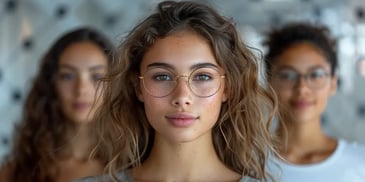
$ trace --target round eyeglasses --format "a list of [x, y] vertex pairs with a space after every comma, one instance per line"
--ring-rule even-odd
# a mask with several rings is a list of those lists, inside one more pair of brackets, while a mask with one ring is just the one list
[[151, 96], [160, 98], [164, 97], [172, 93], [175, 89], [178, 83], [178, 79], [183, 77], [187, 78], [188, 82], [188, 86], [191, 91], [195, 95], [199, 97], [208, 97], [212, 96], [217, 93], [221, 86], [221, 80], [226, 77], [220, 74], [217, 69], [210, 67], [202, 67], [204, 68], [199, 68], [192, 71], [189, 76], [177, 75], [171, 71], [165, 68], [153, 68], [148, 70], [143, 76], [139, 76], [143, 83], [145, 89]]
[[273, 75], [274, 80], [276, 81], [275, 84], [279, 86], [281, 88], [285, 88], [292, 89], [298, 82], [302, 77], [305, 81], [307, 86], [311, 89], [319, 89], [324, 87], [329, 81], [330, 73], [329, 73], [323, 69], [316, 69], [306, 74], [301, 74], [293, 70], [282, 70]]

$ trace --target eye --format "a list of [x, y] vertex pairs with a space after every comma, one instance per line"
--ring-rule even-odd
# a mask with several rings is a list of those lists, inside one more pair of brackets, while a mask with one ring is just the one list
[[171, 74], [163, 73], [158, 73], [160, 74], [155, 74], [152, 79], [156, 81], [171, 81], [173, 80], [173, 76]]
[[198, 81], [203, 82], [211, 81], [218, 78], [216, 77], [219, 77], [219, 74], [216, 69], [215, 69], [208, 67], [207, 68], [203, 67], [204, 68], [200, 68], [192, 72], [190, 78], [193, 81]]
[[75, 79], [76, 75], [72, 73], [59, 73], [58, 78], [62, 81], [70, 81]]
[[175, 79], [175, 75], [170, 71], [166, 69], [162, 68], [151, 68], [153, 69], [149, 69], [144, 75], [145, 80], [152, 82], [157, 82], [170, 81], [174, 81]]
[[91, 77], [92, 81], [96, 82], [102, 80], [104, 78], [104, 74], [94, 73], [96, 74], [92, 74]]
[[208, 75], [210, 74], [199, 73], [198, 74], [194, 74], [192, 78], [193, 81], [208, 81], [212, 79], [212, 76]]
[[322, 69], [318, 69], [316, 70], [315, 70], [309, 74], [309, 78], [313, 80], [322, 78], [328, 75], [328, 73]]
[[298, 73], [297, 73], [293, 71], [282, 71], [278, 73], [277, 76], [280, 80], [288, 81], [292, 81], [297, 80], [298, 77]]

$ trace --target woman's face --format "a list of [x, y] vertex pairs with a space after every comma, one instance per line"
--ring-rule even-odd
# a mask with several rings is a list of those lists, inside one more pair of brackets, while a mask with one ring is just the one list
[[139, 87], [137, 90], [137, 96], [144, 104], [146, 115], [150, 124], [155, 130], [155, 136], [161, 138], [166, 141], [175, 143], [192, 141], [198, 138], [211, 137], [211, 130], [218, 118], [220, 111], [222, 102], [226, 101], [226, 95], [224, 92], [224, 78], [220, 75], [224, 75], [224, 71], [219, 67], [209, 44], [203, 38], [196, 34], [191, 32], [183, 32], [178, 34], [169, 36], [163, 39], [158, 39], [152, 47], [148, 50], [143, 58], [140, 68], [142, 79], [141, 77]]
[[336, 92], [337, 84], [337, 77], [331, 77], [331, 73], [330, 64], [326, 61], [326, 57], [316, 47], [309, 43], [297, 43], [287, 49], [278, 57], [276, 59], [273, 66], [273, 75], [270, 80], [271, 84], [278, 95], [281, 108], [288, 112], [296, 122], [304, 122], [308, 121], [319, 120], [327, 104], [328, 98]]
[[78, 43], [74, 43], [67, 47], [61, 55], [59, 61], [59, 69], [56, 75], [56, 88], [62, 111], [68, 120], [78, 123], [86, 123], [90, 120], [94, 113], [95, 108], [98, 104], [93, 105], [96, 97], [100, 95], [100, 92], [96, 92], [98, 80], [106, 74], [108, 61], [106, 56], [100, 48], [96, 44], [89, 42], [82, 42]]

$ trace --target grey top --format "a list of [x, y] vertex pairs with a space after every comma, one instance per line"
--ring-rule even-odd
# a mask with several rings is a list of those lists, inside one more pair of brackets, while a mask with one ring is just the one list
[[[73, 182], [111, 182], [113, 181], [111, 177], [108, 175], [104, 175], [102, 176], [96, 176], [83, 178], [75, 181]], [[116, 177], [123, 182], [132, 182], [134, 181], [132, 177], [130, 176], [128, 172], [124, 171], [120, 173], [118, 173], [117, 172]], [[239, 181], [240, 182], [261, 182], [258, 180], [247, 176], [243, 176]]]

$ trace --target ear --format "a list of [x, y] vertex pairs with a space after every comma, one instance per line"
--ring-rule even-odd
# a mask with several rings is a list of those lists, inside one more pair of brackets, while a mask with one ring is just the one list
[[335, 75], [331, 77], [331, 81], [330, 92], [330, 96], [336, 95], [335, 94], [337, 91], [338, 79], [336, 75]]
[[137, 97], [139, 101], [144, 102], [143, 94], [142, 94], [140, 82], [139, 81], [137, 82], [136, 83], [134, 87], [134, 90]]
[[228, 99], [228, 95], [225, 89], [222, 96], [222, 103], [226, 102]]

